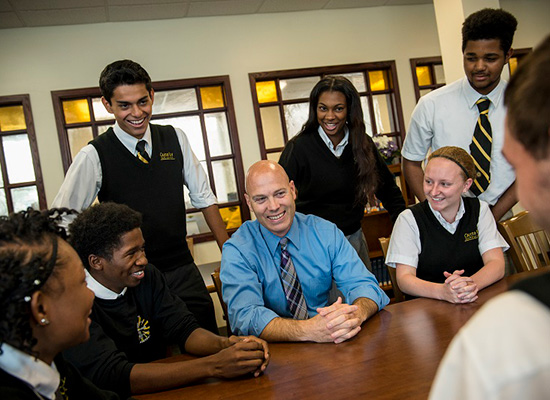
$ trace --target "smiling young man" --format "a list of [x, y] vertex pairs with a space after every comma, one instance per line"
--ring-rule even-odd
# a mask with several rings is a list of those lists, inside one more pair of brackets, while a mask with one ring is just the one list
[[65, 207], [81, 211], [89, 207], [97, 196], [100, 202], [111, 201], [127, 205], [143, 214], [143, 231], [149, 258], [154, 265], [165, 274], [168, 284], [175, 294], [184, 300], [202, 327], [216, 333], [217, 329], [212, 301], [187, 245], [184, 194], [184, 185], [188, 187], [192, 205], [201, 210], [220, 248], [228, 237], [217, 207], [217, 200], [209, 185], [207, 176], [192, 151], [186, 136], [179, 128], [151, 124], [154, 93], [148, 73], [138, 64], [130, 60], [121, 60], [109, 64], [100, 75], [101, 100], [107, 111], [113, 115], [116, 121], [115, 125], [92, 141], [77, 154], [53, 203], [52, 207]]
[[[266, 367], [269, 361], [268, 347], [264, 341], [254, 337], [237, 337], [223, 338], [199, 327], [194, 317], [180, 299], [171, 293], [162, 274], [153, 266], [149, 264], [145, 254], [145, 242], [141, 230], [141, 215], [124, 205], [107, 202], [90, 207], [80, 214], [70, 226], [70, 240], [86, 268], [86, 282], [96, 296], [92, 310], [89, 341], [66, 352], [65, 356], [89, 379], [99, 387], [115, 391], [124, 399], [130, 394], [157, 391], [184, 385], [207, 377], [230, 378], [250, 373], [258, 376]], [[148, 363], [165, 357], [168, 344], [178, 344], [183, 351], [198, 356], [208, 356], [188, 361], [169, 363]]]
[[[412, 115], [408, 132], [403, 147], [403, 167], [407, 182], [419, 200], [424, 201], [422, 164], [430, 148], [434, 151], [445, 146], [458, 146], [470, 152], [474, 132], [480, 113], [476, 104], [481, 97], [489, 100], [488, 117], [492, 134], [492, 144], [487, 152], [490, 159], [487, 163], [489, 185], [477, 191], [469, 193], [489, 203], [494, 216], [498, 220], [511, 209], [517, 200], [513, 186], [515, 179], [513, 169], [501, 154], [504, 138], [504, 121], [505, 111], [503, 103], [506, 84], [501, 78], [501, 72], [512, 54], [511, 47], [517, 24], [516, 18], [506, 11], [498, 9], [484, 9], [470, 15], [464, 22], [462, 30], [462, 47], [465, 77], [422, 97], [419, 101]], [[477, 187], [475, 181], [473, 188]]]
[[[224, 300], [227, 304], [231, 328], [241, 334], [253, 334], [269, 341], [306, 341], [339, 343], [349, 339], [358, 333], [363, 322], [389, 303], [389, 299], [380, 288], [375, 278], [366, 268], [341, 231], [333, 224], [314, 215], [305, 215], [295, 211], [296, 190], [293, 183], [279, 164], [271, 161], [259, 161], [250, 167], [246, 179], [246, 201], [256, 216], [257, 221], [246, 221], [224, 246], [222, 256], [221, 276]], [[333, 279], [345, 298], [328, 305], [328, 298]]]

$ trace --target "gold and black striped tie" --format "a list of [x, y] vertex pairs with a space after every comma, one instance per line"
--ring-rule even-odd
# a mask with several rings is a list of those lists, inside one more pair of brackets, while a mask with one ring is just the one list
[[146, 142], [145, 140], [141, 140], [137, 143], [136, 147], [137, 153], [137, 158], [141, 161], [146, 164], [148, 164], [151, 160], [145, 148]]
[[471, 154], [475, 163], [477, 176], [470, 190], [477, 196], [483, 193], [491, 183], [490, 168], [492, 141], [492, 132], [490, 122], [488, 118], [488, 112], [490, 100], [486, 98], [480, 98], [476, 103], [480, 113], [476, 124], [470, 149]]

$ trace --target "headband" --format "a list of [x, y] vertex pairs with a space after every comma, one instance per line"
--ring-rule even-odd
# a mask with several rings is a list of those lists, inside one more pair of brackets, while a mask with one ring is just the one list
[[431, 159], [439, 157], [447, 159], [453, 162], [461, 168], [467, 178], [472, 178], [462, 164], [461, 165], [458, 161], [451, 157], [444, 155], [436, 154], [438, 155], [433, 155], [429, 158]]

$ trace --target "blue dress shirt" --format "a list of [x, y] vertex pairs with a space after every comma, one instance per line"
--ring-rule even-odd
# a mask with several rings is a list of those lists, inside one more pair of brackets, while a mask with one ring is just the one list
[[[280, 265], [281, 250], [279, 244], [281, 238], [270, 232], [256, 221], [246, 221], [224, 245], [222, 254], [221, 273], [224, 300], [227, 304], [230, 324], [234, 333], [242, 335], [260, 335], [269, 322], [276, 317], [292, 318], [283, 289], [280, 276]], [[310, 317], [315, 316], [317, 308], [326, 306], [333, 278], [339, 290], [345, 295], [347, 304], [352, 304], [357, 298], [364, 297], [373, 300], [380, 310], [389, 303], [389, 299], [381, 289], [374, 275], [368, 271], [341, 231], [332, 223], [313, 215], [306, 215], [296, 212], [291, 228], [286, 236], [289, 240], [288, 249], [300, 281]]]

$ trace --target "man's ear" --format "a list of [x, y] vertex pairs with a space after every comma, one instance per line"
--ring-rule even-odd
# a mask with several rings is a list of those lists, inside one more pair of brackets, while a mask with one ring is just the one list
[[514, 51], [513, 52], [513, 48], [510, 48], [506, 54], [505, 55], [505, 63], [508, 63], [510, 59], [513, 55]]
[[248, 206], [251, 211], [252, 211], [251, 202], [250, 198], [247, 193], [244, 193], [244, 196]]
[[150, 94], [151, 102], [152, 103], [154, 103], [154, 91], [151, 87], [151, 90], [149, 94]]
[[88, 256], [88, 263], [90, 267], [90, 269], [96, 271], [100, 271], [104, 269], [103, 263], [104, 259], [103, 258], [93, 254], [92, 254]]
[[103, 104], [106, 109], [110, 114], [114, 114], [111, 104], [102, 96], [101, 99], [102, 104]]

